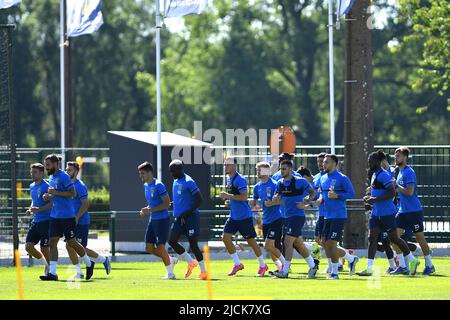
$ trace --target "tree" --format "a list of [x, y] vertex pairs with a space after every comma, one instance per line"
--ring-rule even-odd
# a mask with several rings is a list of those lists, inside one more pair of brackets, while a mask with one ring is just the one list
[[[401, 20], [412, 27], [413, 32], [403, 38], [402, 44], [416, 43], [420, 43], [420, 49], [422, 53], [422, 59], [420, 62], [420, 67], [415, 71], [414, 75], [411, 79], [411, 83], [414, 90], [419, 91], [424, 88], [429, 88], [435, 91], [441, 96], [447, 96], [447, 111], [450, 111], [449, 87], [450, 73], [450, 3], [446, 0], [420, 1], [421, 0], [399, 0], [402, 15]], [[432, 101], [421, 109], [426, 111]]]

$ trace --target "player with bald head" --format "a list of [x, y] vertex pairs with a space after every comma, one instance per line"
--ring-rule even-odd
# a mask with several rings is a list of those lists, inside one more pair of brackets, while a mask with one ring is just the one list
[[[171, 229], [169, 239], [169, 244], [179, 256], [186, 260], [188, 264], [185, 279], [191, 275], [194, 268], [199, 265], [201, 270], [199, 278], [205, 280], [207, 276], [203, 255], [198, 245], [198, 238], [200, 230], [200, 214], [198, 209], [203, 201], [202, 195], [194, 180], [188, 175], [184, 173], [184, 169], [182, 161], [175, 159], [169, 165], [169, 170], [174, 180], [173, 187], [173, 210], [174, 220]], [[184, 234], [188, 239], [190, 247], [196, 258], [194, 260], [191, 256], [179, 242], [180, 237]]]
[[225, 172], [228, 176], [227, 190], [221, 192], [220, 197], [224, 200], [229, 200], [230, 212], [230, 216], [224, 225], [223, 234], [223, 241], [228, 252], [233, 260], [234, 264], [233, 269], [227, 274], [232, 277], [239, 271], [244, 269], [232, 240], [233, 235], [239, 232], [251, 247], [258, 259], [259, 267], [257, 275], [262, 277], [269, 268], [264, 261], [263, 255], [260, 248], [255, 239], [257, 237], [253, 224], [253, 215], [248, 200], [248, 187], [246, 178], [237, 171], [236, 159], [229, 157], [224, 162]]

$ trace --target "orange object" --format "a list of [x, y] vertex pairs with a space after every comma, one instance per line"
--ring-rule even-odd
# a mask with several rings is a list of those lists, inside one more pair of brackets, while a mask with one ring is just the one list
[[22, 197], [22, 182], [17, 182], [16, 185], [16, 190], [17, 196], [18, 198]]
[[19, 250], [15, 250], [15, 261], [17, 270], [18, 278], [18, 294], [19, 300], [23, 300], [23, 294], [22, 279], [22, 275], [21, 260]]
[[197, 266], [198, 266], [198, 264], [197, 260], [193, 260], [192, 262], [188, 264], [186, 273], [185, 274], [185, 278], [188, 278], [192, 273], [193, 269]]
[[295, 152], [296, 146], [296, 139], [294, 131], [288, 126], [282, 126], [272, 131], [269, 145], [270, 147], [270, 151], [275, 160], [277, 159], [279, 154], [286, 152], [291, 153]]
[[204, 247], [204, 256], [207, 272], [206, 278], [207, 282], [207, 292], [208, 300], [213, 300], [212, 284], [211, 277], [211, 270], [209, 256], [209, 248], [206, 244]]

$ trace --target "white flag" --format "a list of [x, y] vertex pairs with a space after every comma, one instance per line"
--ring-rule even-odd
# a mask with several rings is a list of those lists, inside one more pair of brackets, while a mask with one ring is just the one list
[[20, 0], [0, 0], [0, 9], [3, 9], [8, 8], [20, 3], [22, 1]]
[[101, 10], [102, 0], [67, 0], [67, 33], [68, 37], [74, 37], [86, 34], [90, 34], [98, 30], [103, 23], [103, 18]]
[[207, 0], [165, 0], [164, 11], [164, 17], [167, 18], [175, 17], [179, 17], [191, 14], [198, 14], [202, 13], [205, 9], [207, 5]]
[[356, 0], [338, 0], [337, 3], [337, 12], [338, 16], [342, 16], [348, 13]]

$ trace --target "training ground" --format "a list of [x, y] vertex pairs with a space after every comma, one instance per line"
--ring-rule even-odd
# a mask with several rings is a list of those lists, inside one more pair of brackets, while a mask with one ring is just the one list
[[[321, 273], [326, 269], [327, 259], [322, 259], [317, 279], [306, 279], [307, 265], [303, 260], [294, 259], [289, 279], [277, 279], [267, 276], [260, 278], [255, 276], [258, 266], [257, 260], [242, 260], [246, 268], [233, 277], [226, 276], [232, 265], [232, 260], [218, 260], [210, 262], [211, 278], [210, 286], [213, 299], [264, 300], [322, 300], [327, 299], [386, 300], [399, 299], [403, 300], [420, 299], [450, 299], [450, 258], [445, 257], [433, 258], [437, 273], [432, 276], [421, 276], [425, 264], [422, 256], [417, 276], [393, 276], [383, 274], [389, 265], [385, 258], [376, 259], [374, 276], [370, 277], [349, 276], [346, 264], [339, 280], [326, 280], [326, 274]], [[93, 278], [88, 281], [83, 280], [75, 282], [66, 281], [75, 272], [70, 265], [58, 265], [59, 282], [44, 282], [39, 279], [39, 275], [43, 274], [43, 266], [22, 267], [22, 282], [24, 299], [53, 299], [57, 300], [80, 299], [96, 300], [123, 299], [168, 300], [189, 299], [204, 300], [208, 299], [207, 281], [195, 279], [199, 271], [197, 267], [190, 279], [183, 279], [187, 262], [179, 261], [175, 268], [176, 280], [162, 280], [166, 270], [161, 262], [113, 262], [111, 274], [107, 276], [102, 264], [96, 264]], [[17, 269], [13, 267], [1, 267], [0, 272], [0, 299], [18, 299]], [[367, 260], [363, 257], [355, 268], [359, 271], [365, 268]], [[272, 271], [275, 267], [270, 263], [269, 267]]]

